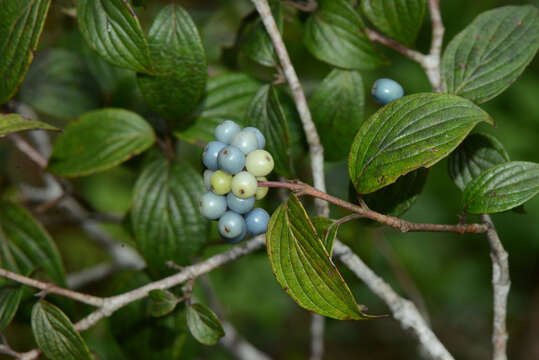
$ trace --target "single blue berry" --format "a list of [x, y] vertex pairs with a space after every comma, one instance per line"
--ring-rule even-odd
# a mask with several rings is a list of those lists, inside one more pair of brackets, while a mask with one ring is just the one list
[[401, 85], [397, 82], [391, 79], [382, 78], [375, 81], [371, 90], [371, 93], [376, 101], [380, 104], [383, 105], [400, 98], [404, 95], [404, 91]]
[[219, 152], [218, 157], [218, 167], [222, 170], [229, 174], [234, 175], [241, 171], [245, 165], [246, 158], [244, 153], [238, 148], [234, 146], [230, 145], [225, 147]]
[[226, 146], [224, 143], [217, 141], [212, 141], [207, 144], [204, 149], [202, 157], [203, 162], [206, 167], [211, 170], [215, 171], [219, 169], [217, 160], [219, 152]]
[[230, 120], [226, 120], [215, 128], [215, 136], [216, 140], [222, 142], [226, 144], [230, 144], [234, 136], [238, 134], [241, 130], [240, 126], [234, 122]]
[[236, 244], [242, 241], [245, 237], [247, 233], [246, 226], [243, 229], [242, 233], [238, 236], [233, 238], [224, 238], [225, 241], [230, 244]]
[[269, 214], [265, 210], [261, 208], [255, 208], [246, 215], [245, 216], [245, 220], [248, 232], [253, 235], [257, 235], [265, 233], [267, 229], [270, 218]]
[[235, 135], [232, 140], [231, 145], [235, 146], [241, 150], [245, 154], [247, 154], [254, 150], [258, 149], [259, 146], [258, 142], [257, 137], [254, 131], [244, 130]]
[[229, 209], [236, 212], [240, 214], [244, 214], [248, 212], [253, 209], [255, 202], [255, 198], [254, 196], [244, 199], [237, 197], [231, 192], [226, 195], [227, 200], [227, 204]]
[[257, 138], [258, 144], [258, 149], [264, 149], [265, 145], [265, 138], [261, 131], [258, 128], [254, 127], [246, 127], [242, 130], [246, 131], [250, 131], [254, 132]]
[[237, 237], [241, 235], [244, 230], [245, 232], [246, 224], [244, 218], [239, 214], [233, 211], [228, 210], [224, 213], [219, 220], [218, 225], [218, 229], [221, 236], [227, 239], [232, 239]]
[[208, 192], [200, 197], [199, 202], [199, 209], [201, 214], [208, 219], [213, 220], [220, 218], [226, 212], [227, 208], [227, 204], [225, 196], [219, 195], [212, 192]]

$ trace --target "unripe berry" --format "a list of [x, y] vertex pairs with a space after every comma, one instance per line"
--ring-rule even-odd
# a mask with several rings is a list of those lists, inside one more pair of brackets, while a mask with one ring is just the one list
[[248, 154], [252, 151], [257, 149], [259, 146], [256, 134], [252, 131], [247, 131], [243, 130], [236, 135], [232, 140], [231, 145], [235, 146], [241, 150], [244, 154]]
[[404, 95], [404, 91], [401, 85], [394, 80], [385, 78], [382, 78], [375, 81], [371, 90], [371, 93], [376, 101], [380, 104], [383, 105], [400, 98]]
[[258, 128], [254, 127], [246, 127], [242, 130], [246, 131], [250, 131], [254, 132], [257, 138], [258, 144], [258, 149], [264, 149], [265, 145], [265, 138], [261, 131]]
[[215, 136], [216, 140], [226, 144], [230, 144], [234, 136], [238, 134], [241, 130], [240, 126], [234, 122], [230, 120], [226, 120], [215, 128]]
[[242, 170], [245, 164], [245, 154], [238, 148], [234, 146], [230, 145], [225, 147], [219, 152], [218, 159], [218, 165], [220, 169], [232, 175], [236, 174]]
[[231, 188], [232, 179], [232, 175], [228, 174], [221, 170], [218, 170], [212, 175], [211, 180], [211, 185], [212, 189], [216, 194], [221, 195], [225, 195], [230, 192]]
[[232, 191], [234, 195], [240, 198], [245, 199], [254, 196], [256, 192], [257, 188], [257, 181], [255, 177], [250, 173], [245, 171], [241, 171], [232, 178]]
[[214, 171], [218, 170], [218, 165], [217, 160], [219, 152], [226, 146], [223, 142], [213, 141], [207, 144], [204, 149], [203, 155], [202, 157], [204, 165], [209, 169]]
[[255, 176], [265, 176], [269, 174], [273, 170], [274, 166], [274, 162], [273, 158], [270, 153], [264, 150], [254, 150], [247, 155], [246, 161], [245, 165], [248, 171]]
[[255, 208], [245, 216], [245, 220], [248, 232], [253, 235], [258, 235], [266, 232], [269, 223], [270, 217], [268, 213], [263, 209], [259, 208]]
[[227, 207], [226, 199], [223, 195], [218, 195], [212, 192], [206, 192], [199, 200], [199, 209], [201, 214], [208, 219], [213, 220], [220, 218], [226, 211]]
[[[255, 198], [256, 200], [260, 200], [264, 198], [267, 194], [269, 190], [269, 188], [264, 186], [258, 186], [255, 194]], [[267, 178], [265, 177], [256, 177], [257, 181], [267, 181]]]
[[236, 238], [242, 234], [246, 227], [245, 221], [243, 217], [237, 213], [232, 211], [226, 211], [221, 217], [218, 224], [218, 228], [220, 235], [228, 239]]

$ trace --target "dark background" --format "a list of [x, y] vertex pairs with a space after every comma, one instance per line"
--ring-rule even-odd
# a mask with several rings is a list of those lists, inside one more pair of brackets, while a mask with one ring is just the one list
[[[353, 248], [363, 260], [402, 294], [424, 303], [435, 333], [457, 359], [486, 359], [491, 357], [491, 328], [492, 308], [491, 267], [488, 244], [484, 236], [429, 233], [400, 234], [393, 230], [348, 223], [341, 228], [339, 238]], [[227, 319], [252, 343], [277, 359], [304, 359], [308, 357], [310, 314], [298, 307], [282, 290], [275, 280], [264, 252], [258, 252], [211, 273], [210, 277]], [[508, 308], [509, 354], [511, 359], [539, 359], [539, 196], [525, 204], [527, 214], [508, 212], [492, 216], [509, 256], [512, 284]], [[535, 60], [516, 83], [501, 95], [481, 106], [495, 119], [496, 128], [480, 125], [481, 130], [493, 133], [504, 144], [512, 159], [539, 162], [539, 62]], [[418, 359], [417, 342], [390, 317], [376, 320], [353, 322], [326, 320], [326, 359]], [[208, 54], [210, 76], [225, 71], [220, 61], [221, 48], [232, 44], [241, 18], [252, 10], [248, 0], [198, 1], [175, 1], [190, 12], [200, 29]], [[414, 207], [402, 217], [417, 222], [455, 223], [461, 210], [461, 193], [448, 176], [445, 159], [432, 168], [426, 187]], [[115, 169], [75, 181], [75, 190], [100, 211], [124, 214], [128, 209], [137, 167], [136, 160]], [[68, 273], [105, 261], [107, 254], [92, 242], [74, 225], [59, 223], [57, 214], [53, 211], [41, 217], [58, 244]], [[85, 61], [87, 57], [74, 20], [62, 14], [62, 5], [69, 7], [70, 1], [53, 1], [34, 68], [50, 48], [68, 49]], [[288, 11], [285, 23], [285, 40], [308, 96], [331, 68], [314, 59], [302, 45], [302, 23]], [[444, 46], [479, 13], [497, 6], [532, 3], [539, 6], [539, 1], [441, 0], [442, 15], [446, 29]], [[390, 50], [383, 49], [392, 61], [392, 66], [362, 73], [366, 92], [377, 77], [390, 77], [401, 83], [407, 94], [431, 90], [419, 65]], [[34, 182], [35, 170], [25, 158], [14, 151], [6, 141], [0, 141], [0, 189], [4, 195], [16, 196], [12, 183], [16, 181]], [[29, 299], [5, 334], [18, 351], [28, 350], [34, 346], [29, 327], [28, 311], [34, 300]], [[131, 108], [144, 114], [148, 111], [135, 88], [128, 83], [113, 96], [92, 95], [96, 106], [118, 106]], [[367, 305], [371, 314], [389, 313], [387, 307], [346, 269], [340, 266], [359, 303]], [[343, 198], [347, 198], [348, 180], [346, 162], [326, 164], [328, 192]], [[181, 358], [228, 359], [233, 357], [220, 347], [208, 348], [199, 346], [188, 334]], [[83, 334], [93, 349], [112, 346], [107, 321]], [[148, 28], [157, 11], [171, 1], [147, 1], [147, 7], [137, 9], [144, 28]], [[101, 296], [120, 292], [126, 281], [113, 279], [85, 290]], [[51, 115], [49, 99], [45, 99], [40, 118], [60, 126], [74, 117], [63, 114]], [[239, 59], [239, 69], [263, 80], [271, 79], [271, 72]], [[200, 148], [180, 143], [179, 154], [199, 167]], [[429, 51], [430, 25], [427, 14], [418, 42], [418, 50]], [[77, 79], [88, 93], [94, 91], [96, 80], [80, 73]], [[129, 244], [129, 234], [119, 225], [106, 225], [115, 236]], [[74, 304], [66, 310], [73, 321], [78, 320], [86, 310]], [[372, 114], [378, 107], [367, 94], [366, 115]], [[226, 250], [225, 245], [209, 247], [203, 256]], [[116, 355], [102, 356], [108, 359], [133, 358], [133, 354]], [[267, 203], [269, 211], [278, 205], [274, 190], [274, 198]], [[333, 208], [332, 217], [341, 217], [344, 213]], [[204, 294], [198, 285], [195, 292], [205, 301]], [[159, 328], [153, 328], [154, 336], [161, 336]], [[131, 345], [121, 338], [124, 347]]]

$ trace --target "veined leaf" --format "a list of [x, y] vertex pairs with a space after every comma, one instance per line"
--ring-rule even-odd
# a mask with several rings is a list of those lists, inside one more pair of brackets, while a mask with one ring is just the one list
[[351, 147], [349, 158], [349, 175], [359, 194], [368, 194], [392, 183], [399, 177], [421, 167], [430, 167], [453, 151], [464, 139], [476, 124], [483, 121], [493, 123], [488, 114], [468, 100], [452, 95], [432, 93], [420, 93], [405, 97], [390, 103], [378, 111], [362, 124]]
[[118, 66], [140, 72], [147, 73], [152, 73], [149, 48], [137, 17], [129, 2], [124, 0], [78, 0], [77, 17], [80, 31], [90, 47], [106, 60]]
[[278, 89], [273, 86], [265, 85], [258, 92], [253, 99], [246, 114], [246, 124], [252, 126], [256, 127], [262, 132], [266, 139], [266, 150], [272, 154], [275, 162], [275, 170], [281, 175], [288, 177], [292, 177], [290, 147], [291, 149], [291, 137], [288, 125], [287, 114], [279, 98]]
[[464, 141], [449, 157], [449, 172], [452, 179], [460, 190], [464, 190], [469, 183], [483, 171], [498, 164], [506, 162], [510, 160], [509, 156], [503, 146], [494, 136], [484, 133], [475, 133], [468, 136]]
[[487, 214], [500, 212], [512, 209], [522, 204], [536, 195], [539, 191], [539, 164], [530, 162], [514, 161], [510, 161], [497, 165], [486, 170], [468, 184], [464, 190], [463, 197], [464, 208], [467, 212], [476, 214], [483, 213]]
[[7, 102], [16, 92], [28, 69], [29, 64], [32, 62], [48, 11], [51, 1], [49, 0], [19, 0], [15, 1], [3, 0], [0, 3], [0, 79], [0, 104]]
[[155, 75], [138, 74], [138, 83], [145, 98], [153, 110], [168, 119], [184, 124], [183, 118], [190, 114], [197, 106], [204, 92], [207, 75], [207, 67], [205, 51], [195, 24], [187, 12], [178, 5], [172, 4], [160, 10], [150, 29], [148, 38]]
[[244, 117], [249, 105], [257, 91], [260, 89], [260, 83], [247, 75], [242, 73], [227, 73], [209, 79], [206, 86], [206, 94], [202, 103], [202, 112], [192, 125], [184, 130], [179, 130], [174, 133], [177, 137], [185, 141], [196, 144], [209, 142], [214, 140], [214, 133], [215, 127], [225, 120], [233, 120], [241, 126], [244, 126]]
[[347, 69], [370, 70], [386, 63], [384, 56], [377, 51], [364, 32], [364, 25], [358, 13], [347, 0], [320, 0], [318, 10], [312, 14], [306, 22], [304, 40], [305, 46], [316, 58], [332, 65]]
[[22, 296], [23, 292], [23, 288], [21, 285], [13, 284], [2, 284], [0, 287], [0, 331], [2, 331], [8, 326], [12, 319], [15, 315], [18, 309]]
[[284, 289], [298, 304], [306, 309], [328, 317], [344, 320], [357, 320], [369, 317], [362, 313], [351, 292], [338, 270], [330, 259], [329, 254], [319, 237], [305, 210], [295, 195], [292, 196], [276, 210], [271, 217], [266, 236], [267, 250], [271, 266], [278, 282]]
[[414, 43], [422, 24], [424, 15], [426, 10], [426, 0], [362, 0], [360, 4], [362, 11], [369, 20], [380, 30], [390, 37], [405, 45], [412, 46]]
[[176, 296], [170, 292], [165, 290], [153, 290], [149, 292], [149, 310], [152, 316], [156, 317], [160, 317], [168, 314], [174, 310], [178, 302]]
[[52, 49], [37, 58], [31, 67], [21, 87], [20, 94], [22, 101], [28, 104], [41, 113], [63, 119], [72, 119], [86, 112], [100, 107], [101, 98], [98, 85], [91, 76], [89, 71], [82, 58], [75, 53], [64, 49]]
[[340, 224], [333, 220], [321, 216], [317, 216], [312, 218], [312, 223], [314, 227], [319, 238], [321, 239], [324, 246], [331, 257], [333, 248], [333, 245], [337, 235]]
[[[274, 66], [279, 63], [272, 42], [259, 16], [254, 21], [246, 26], [244, 31], [241, 35], [240, 46], [240, 51], [252, 60], [260, 64], [267, 66]], [[273, 2], [272, 13], [280, 33], [283, 31], [283, 10], [281, 5], [277, 2]]]
[[32, 329], [36, 342], [45, 355], [52, 360], [93, 360], [90, 352], [84, 341], [67, 316], [57, 307], [43, 300], [35, 304], [32, 310], [31, 321]]
[[533, 58], [539, 48], [539, 11], [534, 5], [525, 6], [507, 6], [491, 10], [481, 14], [449, 43], [443, 55], [442, 64], [442, 76], [445, 89], [448, 93], [456, 94], [472, 100], [477, 103], [483, 103], [498, 95], [510, 86], [520, 75]]
[[38, 129], [42, 130], [59, 131], [60, 129], [46, 123], [39, 121], [24, 118], [18, 114], [0, 114], [0, 138], [6, 135], [11, 133], [29, 130], [34, 130]]
[[217, 344], [218, 340], [225, 335], [225, 333], [216, 315], [212, 310], [200, 303], [197, 303], [187, 307], [187, 323], [193, 337], [202, 344], [210, 346]]
[[345, 158], [349, 150], [355, 135], [364, 119], [364, 104], [365, 98], [362, 78], [359, 72], [334, 69], [323, 81], [309, 100], [309, 105], [312, 115], [323, 145], [325, 157], [329, 161], [337, 161]]
[[148, 164], [139, 177], [135, 185], [131, 220], [137, 246], [151, 270], [166, 270], [166, 261], [171, 260], [178, 264], [183, 265], [187, 264], [190, 258], [200, 250], [207, 240], [209, 229], [209, 222], [199, 213], [198, 206], [199, 198], [205, 191], [201, 175], [186, 162], [171, 162], [160, 158]]
[[73, 177], [86, 175], [111, 168], [148, 149], [155, 142], [155, 135], [152, 128], [143, 118], [136, 114], [126, 110], [109, 108], [90, 112], [85, 114], [69, 125], [56, 141], [48, 168], [52, 172], [62, 176]]
[[0, 201], [0, 228], [4, 236], [0, 241], [4, 243], [3, 248], [7, 247], [12, 255], [12, 264], [16, 264], [16, 268], [11, 269], [22, 274], [27, 274], [36, 269], [41, 269], [45, 271], [55, 283], [61, 286], [66, 286], [65, 274], [60, 255], [55, 244], [49, 235], [41, 225], [32, 217], [30, 213], [20, 206], [10, 202], [4, 201]]

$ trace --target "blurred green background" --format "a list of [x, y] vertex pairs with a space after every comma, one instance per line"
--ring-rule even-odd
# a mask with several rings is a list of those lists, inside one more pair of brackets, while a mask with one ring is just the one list
[[[434, 331], [457, 359], [488, 359], [491, 353], [491, 267], [488, 245], [484, 237], [475, 235], [400, 233], [392, 230], [349, 223], [341, 227], [340, 239], [350, 245], [364, 261], [402, 294], [419, 302], [427, 312]], [[70, 0], [54, 1], [35, 60], [16, 100], [31, 104], [44, 120], [61, 125], [90, 109], [106, 106], [126, 107], [153, 118], [137, 90], [132, 73], [107, 67], [86, 48], [78, 32], [75, 20], [65, 15], [64, 10], [72, 5]], [[259, 252], [218, 269], [209, 276], [227, 319], [252, 343], [276, 359], [304, 359], [308, 357], [310, 314], [298, 307], [275, 282], [265, 252]], [[526, 214], [511, 212], [494, 215], [493, 219], [509, 255], [512, 283], [508, 309], [509, 353], [511, 359], [539, 359], [539, 196], [525, 204]], [[512, 159], [539, 162], [539, 63], [536, 58], [516, 83], [501, 95], [481, 106], [495, 119], [496, 128], [480, 124], [480, 129], [494, 134], [504, 144]], [[327, 320], [325, 359], [420, 359], [415, 340], [390, 317], [370, 321], [348, 322]], [[83, 334], [92, 348], [103, 359], [169, 359], [172, 355], [160, 352], [165, 345], [159, 342], [169, 334], [182, 335], [181, 326], [158, 321], [138, 323], [132, 328], [128, 320], [137, 318], [135, 306]], [[198, 25], [207, 50], [210, 76], [226, 71], [221, 58], [233, 44], [241, 19], [253, 10], [248, 0], [176, 0], [187, 9]], [[138, 164], [136, 159], [113, 170], [74, 181], [76, 191], [99, 211], [123, 215], [128, 209]], [[425, 189], [414, 207], [402, 217], [416, 222], [456, 223], [461, 209], [460, 192], [448, 176], [447, 161], [442, 161], [432, 169]], [[107, 260], [106, 253], [86, 237], [77, 226], [60, 221], [61, 215], [51, 211], [41, 218], [59, 245], [68, 274]], [[285, 40], [308, 96], [330, 70], [329, 66], [314, 59], [301, 44], [303, 16], [297, 16], [289, 9], [285, 18]], [[444, 45], [479, 13], [497, 6], [532, 3], [539, 7], [539, 1], [441, 0], [442, 14], [446, 29]], [[362, 74], [367, 92], [375, 78], [390, 77], [401, 83], [407, 94], [431, 90], [420, 66], [392, 51], [383, 49], [392, 62], [391, 66]], [[0, 185], [4, 193], [11, 193], [14, 181], [35, 182], [35, 173], [30, 163], [5, 141], [0, 141]], [[29, 310], [34, 300], [29, 298], [5, 334], [16, 350], [28, 350], [34, 346], [29, 327]], [[231, 355], [220, 347], [209, 348], [198, 345], [189, 334], [176, 339], [175, 347], [185, 359], [232, 359]], [[84, 290], [99, 295], [115, 294], [149, 280], [144, 274], [135, 275], [127, 273]], [[373, 315], [389, 313], [385, 305], [345, 268], [340, 267], [359, 303], [366, 304]], [[346, 162], [326, 164], [328, 192], [347, 199], [348, 179]], [[170, 1], [147, 1], [137, 12], [146, 31], [159, 8]], [[271, 71], [257, 67], [240, 57], [235, 68], [263, 80], [271, 80]], [[201, 148], [179, 142], [178, 153], [202, 170], [199, 160]], [[427, 52], [430, 39], [430, 23], [426, 18], [416, 47]], [[129, 234], [119, 225], [107, 225], [107, 229], [119, 239], [129, 244]], [[67, 312], [74, 321], [90, 309], [74, 304]], [[201, 258], [223, 251], [227, 245], [209, 246]], [[271, 211], [279, 204], [275, 190], [266, 205]], [[368, 95], [366, 115], [372, 114], [378, 107]], [[202, 301], [208, 302], [198, 285], [195, 291]], [[332, 208], [332, 217], [342, 217], [344, 212]], [[112, 335], [119, 341], [120, 349], [113, 344]], [[94, 75], [107, 70], [110, 77]], [[308, 171], [299, 176], [308, 182]]]

